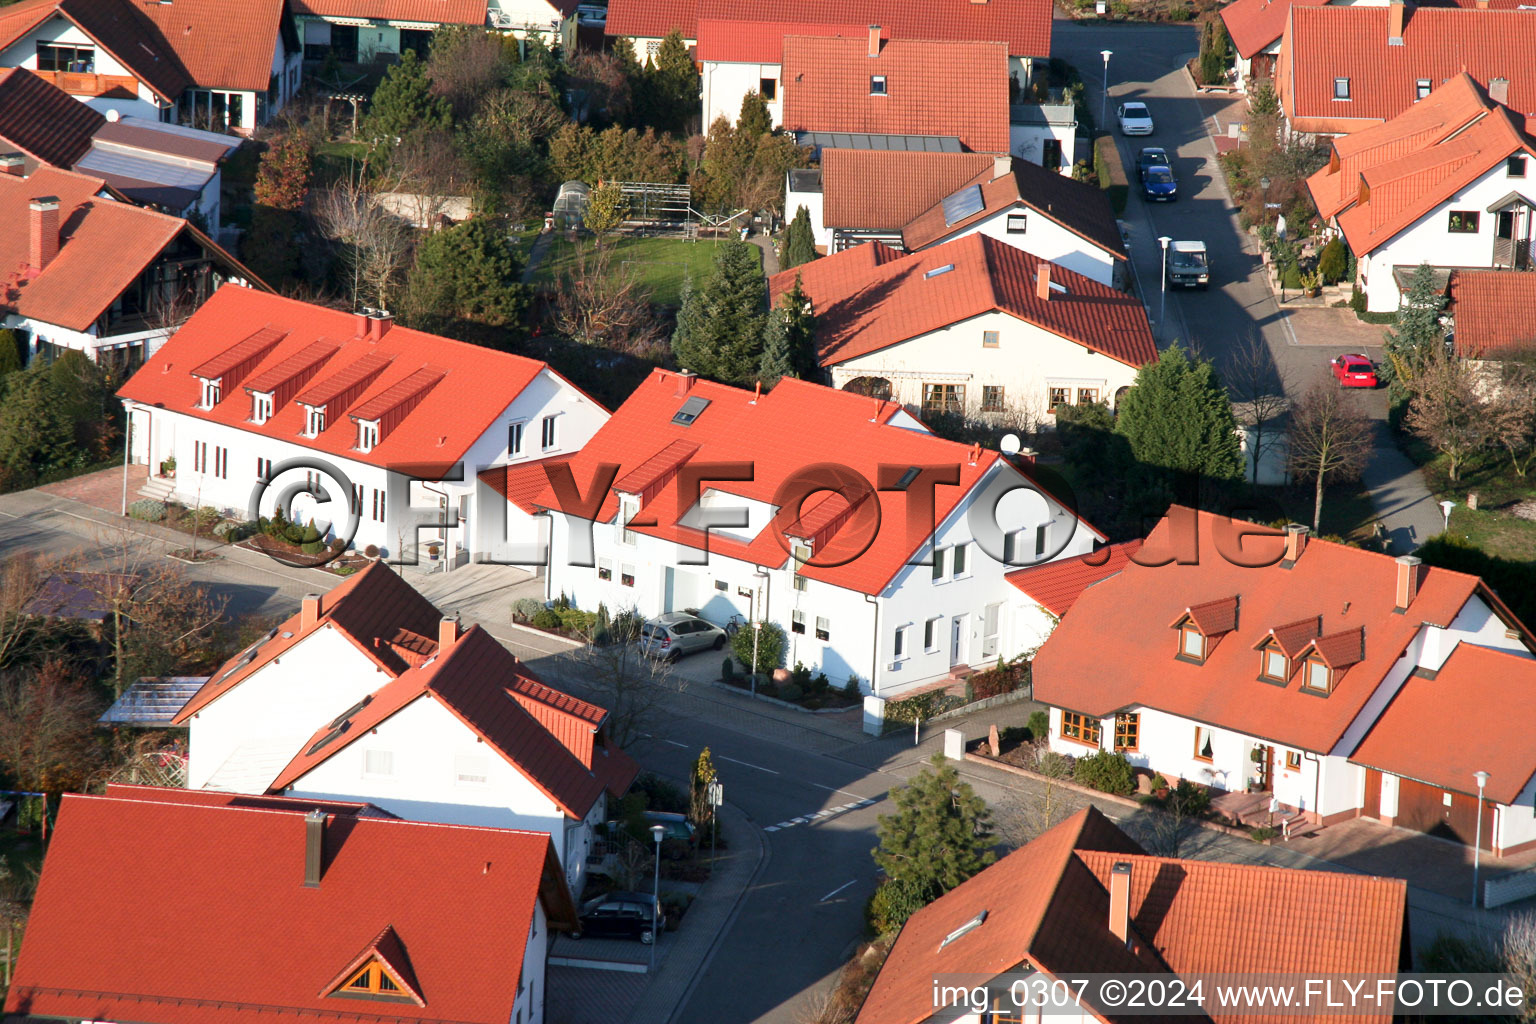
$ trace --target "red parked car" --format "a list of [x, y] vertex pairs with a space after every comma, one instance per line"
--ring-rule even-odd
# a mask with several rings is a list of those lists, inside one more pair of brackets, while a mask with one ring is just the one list
[[1367, 356], [1360, 354], [1344, 354], [1329, 362], [1332, 372], [1342, 387], [1375, 388], [1379, 384], [1375, 366]]

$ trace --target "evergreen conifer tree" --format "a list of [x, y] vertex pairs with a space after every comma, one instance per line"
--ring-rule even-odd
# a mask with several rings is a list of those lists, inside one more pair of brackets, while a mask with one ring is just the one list
[[1209, 359], [1191, 360], [1185, 350], [1175, 343], [1155, 362], [1142, 367], [1133, 386], [1119, 402], [1116, 430], [1125, 437], [1136, 460], [1143, 465], [1219, 479], [1236, 479], [1241, 476], [1243, 464], [1231, 402]]

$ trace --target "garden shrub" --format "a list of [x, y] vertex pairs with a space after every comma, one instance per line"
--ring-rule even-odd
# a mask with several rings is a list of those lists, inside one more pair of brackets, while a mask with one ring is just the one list
[[558, 630], [561, 625], [561, 618], [558, 612], [553, 609], [542, 608], [530, 618], [529, 624], [536, 628], [551, 631]]
[[818, 696], [827, 693], [831, 688], [830, 682], [824, 672], [818, 672], [810, 681], [807, 691], [810, 695]]
[[303, 542], [305, 529], [297, 524], [288, 524], [283, 529], [283, 536], [289, 543], [299, 544]]
[[532, 620], [534, 616], [544, 609], [543, 603], [536, 599], [526, 597], [515, 600], [513, 606], [514, 619], [527, 622]]
[[[786, 640], [783, 628], [775, 623], [763, 622], [760, 631], [750, 627], [741, 628], [730, 639], [731, 649], [741, 664], [756, 672], [766, 672], [782, 666]], [[755, 633], [757, 633], [758, 665], [752, 666]]]
[[964, 702], [941, 691], [931, 691], [906, 698], [887, 702], [885, 709], [885, 718], [887, 722], [910, 723], [920, 720], [927, 721], [959, 704]]
[[910, 917], [927, 904], [931, 895], [910, 883], [887, 878], [877, 887], [866, 908], [866, 921], [871, 931], [878, 936], [899, 930]]
[[216, 537], [222, 539], [229, 539], [230, 535], [241, 528], [242, 524], [226, 521], [215, 524], [212, 530], [212, 534]]
[[167, 506], [163, 502], [152, 499], [141, 499], [129, 504], [128, 513], [131, 518], [151, 522], [158, 522], [164, 519], [167, 513]]
[[843, 692], [845, 697], [856, 700], [860, 698], [862, 694], [862, 689], [858, 675], [850, 675], [843, 687]]
[[1078, 759], [1073, 769], [1073, 776], [1076, 781], [1100, 791], [1116, 795], [1128, 795], [1135, 791], [1135, 778], [1131, 765], [1123, 753], [1106, 751], [1101, 751], [1095, 754]]
[[209, 506], [204, 506], [196, 510], [195, 514], [199, 525], [205, 528], [219, 521], [222, 517], [221, 512], [216, 508]]
[[631, 791], [641, 793], [644, 798], [644, 809], [672, 813], [687, 813], [689, 809], [689, 801], [687, 793], [674, 783], [652, 772], [645, 772], [638, 776]]
[[1324, 285], [1333, 285], [1345, 278], [1348, 267], [1348, 252], [1341, 238], [1335, 237], [1325, 245], [1319, 257], [1317, 268], [1322, 275]]
[[373, 544], [369, 544], [365, 548], [363, 553], [367, 558], [374, 559], [378, 558], [380, 552], [378, 546]]
[[733, 655], [728, 655], [722, 660], [721, 679], [728, 682], [734, 678], [735, 672], [735, 663]]
[[1303, 287], [1301, 271], [1297, 263], [1290, 263], [1285, 266], [1281, 274], [1281, 283], [1283, 288], [1299, 290]]
[[1048, 711], [1040, 710], [1032, 713], [1028, 719], [1027, 726], [1030, 737], [1035, 740], [1047, 739], [1050, 732], [1050, 720]]
[[791, 702], [799, 701], [802, 697], [804, 692], [800, 686], [793, 682], [789, 682], [779, 689], [779, 699]]

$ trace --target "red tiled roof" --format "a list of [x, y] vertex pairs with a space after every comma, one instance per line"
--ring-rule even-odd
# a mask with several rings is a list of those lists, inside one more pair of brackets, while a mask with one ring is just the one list
[[[223, 378], [243, 365], [257, 361], [286, 337], [286, 332], [271, 328], [264, 328], [256, 331], [230, 348], [218, 354], [191, 370], [192, 375], [205, 379], [214, 380]], [[231, 381], [230, 386], [239, 383]]]
[[122, 799], [256, 809], [284, 810], [306, 812], [316, 808], [336, 817], [367, 817], [394, 818], [398, 817], [370, 803], [247, 794], [212, 789], [185, 789], [108, 782], [105, 795]]
[[[1061, 267], [1050, 264], [1051, 281], [1065, 291], [1052, 290], [1049, 300], [1038, 298], [1036, 277], [1043, 260], [994, 238], [977, 233], [902, 257], [880, 254], [881, 242], [869, 243], [773, 276], [769, 289], [775, 298], [792, 287], [797, 276], [816, 313], [819, 357], [823, 366], [836, 365], [987, 312], [1001, 311], [1136, 368], [1157, 359], [1156, 349], [1144, 309], [1138, 299]], [[952, 264], [953, 269], [929, 277], [924, 275]], [[878, 265], [870, 268], [872, 254]]]
[[858, 23], [759, 21], [747, 21], [724, 18], [705, 18], [698, 22], [695, 56], [698, 61], [781, 64], [782, 60], [782, 46], [785, 36], [841, 36], [868, 39], [868, 26]]
[[[134, 281], [183, 231], [191, 231], [194, 238], [224, 264], [223, 273], [239, 267], [229, 256], [184, 220], [100, 196], [109, 188], [104, 180], [40, 165], [28, 179], [0, 174], [0, 309], [71, 330], [86, 331]], [[61, 242], [57, 256], [39, 274], [28, 266], [30, 246], [29, 220], [31, 200], [44, 196], [58, 197]]]
[[[1536, 718], [1536, 661], [1519, 653], [1484, 648], [1462, 640], [1433, 677], [1410, 675], [1349, 758], [1356, 763], [1468, 795], [1476, 795], [1475, 771], [1489, 771], [1486, 797], [1504, 805], [1513, 805], [1536, 772], [1536, 746], [1524, 741], [1514, 742], [1501, 730], [1489, 727], [1488, 714], [1506, 723], [1527, 723]], [[1434, 756], [1426, 756], [1425, 737], [1435, 736]]]
[[1141, 547], [1142, 541], [1138, 539], [1108, 546], [1075, 558], [1058, 560], [1011, 571], [1004, 576], [1009, 583], [1059, 619], [1066, 614], [1083, 590], [1122, 570], [1133, 554]]
[[868, 25], [881, 25], [887, 38], [935, 41], [960, 41], [997, 40], [1006, 44], [1009, 55], [1020, 57], [1046, 57], [1051, 51], [1052, 7], [1041, 0], [992, 0], [986, 4], [964, 0], [943, 0], [937, 3], [920, 0], [857, 0], [832, 7], [814, 0], [612, 0], [604, 30], [609, 36], [662, 37], [677, 28], [687, 40], [701, 39], [703, 20], [726, 20], [759, 23], [856, 25], [866, 32]]
[[548, 466], [567, 462], [572, 458], [572, 453], [562, 453], [546, 458], [493, 467], [479, 473], [479, 479], [496, 492], [505, 496], [514, 505], [531, 516], [542, 510], [535, 501], [549, 486]]
[[103, 115], [24, 68], [0, 69], [0, 145], [19, 149], [39, 161], [61, 167], [69, 167], [89, 149], [93, 134], [107, 122]]
[[1205, 637], [1216, 637], [1231, 631], [1236, 627], [1240, 600], [1235, 595], [1189, 606], [1175, 621], [1175, 625], [1187, 618]]
[[1335, 670], [1347, 668], [1358, 663], [1364, 659], [1364, 634], [1363, 627], [1357, 626], [1350, 629], [1319, 637], [1312, 642], [1311, 647], [1323, 662]]
[[442, 616], [430, 602], [382, 562], [376, 562], [341, 582], [321, 597], [320, 613], [311, 631], [302, 629], [302, 611], [293, 615], [276, 627], [270, 640], [241, 652], [220, 667], [175, 717], [174, 724], [186, 724], [194, 714], [318, 630], [333, 627], [393, 678], [407, 669], [408, 662], [382, 643], [403, 627], [423, 636], [436, 636]]
[[1281, 38], [1291, 6], [1295, 4], [1303, 6], [1321, 6], [1330, 0], [1234, 0], [1221, 9], [1220, 15], [1238, 53], [1245, 59], [1250, 58]]
[[[1150, 856], [1094, 808], [1082, 810], [914, 914], [903, 928], [858, 1015], [858, 1024], [913, 1024], [930, 1019], [934, 1010], [933, 977], [940, 974], [994, 977], [1022, 965], [1060, 977], [1071, 971], [1178, 974], [1264, 972], [1391, 974], [1399, 970], [1406, 920], [1406, 883], [1400, 880]], [[1130, 949], [1109, 930], [1109, 875], [1115, 864], [1130, 864]], [[1090, 1014], [1114, 1023], [1137, 1020], [1110, 1007], [1084, 1007]], [[1288, 1017], [1214, 1016], [1216, 1021], [1252, 1020], [1282, 1024]], [[980, 923], [954, 936], [980, 916]]]
[[[358, 336], [355, 315], [227, 284], [218, 290], [118, 392], [123, 397], [376, 466], [416, 465], [424, 472], [452, 465], [497, 420], [518, 393], [543, 373], [554, 373], [542, 362], [394, 325], [377, 342]], [[190, 370], [236, 343], [259, 326], [288, 332], [286, 336], [252, 371], [252, 379], [261, 379], [322, 339], [340, 347], [296, 400], [275, 408], [273, 416], [261, 425], [250, 421], [251, 398], [226, 388], [214, 409], [199, 408], [200, 386]], [[347, 406], [361, 409], [428, 365], [442, 368], [446, 376], [368, 452], [357, 451], [357, 427], [338, 409], [328, 408], [325, 429], [315, 438], [302, 437], [306, 417], [299, 401], [322, 404], [362, 384]]]
[[[556, 928], [574, 926], [574, 912], [548, 834], [352, 816], [328, 818], [320, 885], [304, 886], [306, 824], [304, 811], [194, 804], [179, 800], [66, 795], [59, 814], [6, 1007], [7, 1014], [198, 1024], [214, 1019], [240, 1024], [300, 1024], [321, 1019], [506, 1023], [512, 1016], [537, 899]], [[323, 986], [388, 928], [397, 933], [399, 944], [378, 944], [398, 965], [405, 955], [425, 1005], [322, 996]]]
[[[1528, 58], [1536, 49], [1536, 19], [1529, 11], [1410, 7], [1399, 46], [1389, 43], [1389, 6], [1346, 6], [1292, 7], [1277, 67], [1277, 91], [1293, 129], [1303, 132], [1346, 133], [1398, 115], [1412, 106], [1416, 98], [1416, 81], [1429, 78], [1435, 88], [1464, 71], [1486, 89], [1491, 78], [1508, 78], [1508, 106], [1524, 115], [1536, 113], [1536, 64]], [[1334, 78], [1350, 78], [1350, 100], [1334, 100]]]
[[639, 495], [671, 478], [685, 462], [699, 450], [699, 443], [679, 438], [672, 440], [623, 476], [615, 480], [614, 490]]
[[[783, 126], [786, 130], [956, 137], [973, 152], [1005, 153], [1009, 151], [1008, 49], [1002, 43], [914, 41], [897, 36], [883, 46], [879, 57], [867, 57], [867, 40], [830, 37], [789, 36], [783, 42]], [[871, 76], [885, 75], [886, 94], [871, 95]]]
[[1005, 209], [1022, 205], [1117, 259], [1127, 258], [1113, 209], [1105, 191], [1022, 159], [1012, 158], [1009, 172], [994, 178], [994, 167], [986, 168], [961, 188], [979, 187], [983, 202], [980, 211], [949, 224], [942, 203], [950, 193], [935, 197], [931, 207], [902, 227], [903, 243], [908, 250], [920, 249], [966, 230]]
[[885, 150], [824, 149], [821, 158], [822, 185], [824, 198], [823, 225], [830, 228], [886, 229], [897, 231], [933, 204], [993, 167], [993, 157], [983, 154]]
[[[682, 395], [678, 373], [656, 370], [567, 465], [580, 493], [590, 495], [597, 468], [616, 464], [620, 477], [674, 439], [698, 443], [698, 462], [747, 462], [754, 466], [753, 480], [712, 483], [721, 492], [781, 506], [773, 521], [748, 543], [714, 532], [707, 537], [710, 552], [767, 566], [784, 566], [790, 554], [784, 532], [802, 513], [778, 491], [798, 474], [826, 460], [826, 439], [836, 438], [838, 462], [877, 485], [882, 465], [959, 465], [959, 485], [936, 485], [933, 511], [938, 523], [951, 514], [1001, 457], [985, 449], [973, 462], [970, 448], [891, 422], [902, 407], [788, 378], [754, 401], [754, 392], [699, 379]], [[874, 529], [874, 504], [856, 513], [800, 571], [801, 575], [866, 594], [881, 594], [926, 540], [899, 529]], [[679, 524], [689, 508], [681, 508], [675, 479], [642, 507], [643, 517], [656, 525], [631, 525], [638, 532], [698, 548], [703, 542], [700, 532]], [[905, 523], [905, 491], [878, 491], [879, 523]], [[601, 523], [613, 520], [619, 501], [611, 487], [596, 508], [563, 510]], [[709, 403], [689, 427], [671, 422], [684, 401], [700, 397]], [[529, 504], [536, 508], [561, 509], [554, 487], [547, 485]], [[809, 506], [818, 491], [805, 495]]]
[[1450, 276], [1449, 293], [1455, 326], [1454, 341], [1457, 353], [1465, 358], [1496, 359], [1507, 354], [1526, 352], [1536, 349], [1536, 274], [1501, 271], [1457, 271]]
[[487, 0], [289, 0], [289, 10], [292, 14], [318, 17], [363, 18], [375, 20], [482, 26], [487, 24]]
[[1364, 256], [1439, 207], [1489, 171], [1499, 169], [1510, 155], [1522, 152], [1536, 157], [1536, 142], [1524, 132], [1524, 119], [1513, 117], [1506, 108], [1488, 101], [1468, 75], [1459, 75], [1403, 115], [1358, 133], [1366, 138], [1337, 140], [1329, 165], [1307, 179], [1320, 208], [1333, 216], [1353, 251]]
[[[1122, 572], [1085, 591], [1033, 659], [1033, 676], [1037, 700], [1100, 717], [1128, 707], [1145, 706], [1295, 748], [1325, 752], [1332, 749], [1424, 623], [1448, 626], [1475, 593], [1494, 606], [1501, 617], [1509, 614], [1476, 577], [1436, 567], [1421, 567], [1417, 596], [1404, 614], [1394, 614], [1398, 566], [1391, 557], [1317, 539], [1309, 540], [1292, 568], [1283, 568], [1284, 532], [1174, 505]], [[1364, 628], [1364, 656], [1324, 699], [1301, 694], [1299, 673], [1286, 687], [1259, 682], [1253, 645], [1271, 629], [1319, 615], [1323, 635]], [[1175, 659], [1177, 636], [1169, 627], [1190, 606], [1237, 595], [1241, 611], [1235, 634], [1212, 650], [1202, 665]], [[1112, 674], [1101, 669], [1107, 662], [1117, 666]]]
[[297, 38], [286, 11], [285, 0], [245, 0], [233, 5], [224, 0], [175, 0], [171, 3], [145, 3], [140, 7], [186, 72], [192, 85], [208, 88], [226, 88], [266, 93], [271, 81], [279, 50], [286, 39], [290, 53], [298, 47]]
[[1272, 641], [1287, 658], [1293, 659], [1300, 655], [1319, 635], [1321, 616], [1311, 616], [1295, 622], [1273, 627], [1257, 642], [1252, 646], [1255, 650]]
[[[1407, 922], [1406, 881], [1396, 878], [1099, 851], [1079, 849], [1076, 855], [1107, 890], [1115, 863], [1130, 864], [1130, 923], [1136, 934], [1151, 944], [1175, 974], [1276, 973], [1300, 975], [1330, 973], [1389, 975], [1409, 966], [1400, 961]], [[1215, 1014], [1214, 1020], [1285, 1024], [1292, 1016], [1245, 1014]], [[1368, 1013], [1348, 1018], [1363, 1023], [1381, 1019]]]
[[518, 677], [530, 671], [489, 634], [476, 625], [423, 665], [409, 669], [374, 693], [371, 699], [349, 719], [338, 736], [325, 744], [319, 742], [336, 731], [329, 725], [321, 727], [273, 781], [268, 790], [278, 792], [300, 786], [308, 773], [353, 742], [419, 699], [432, 698], [448, 710], [573, 819], [582, 820], [604, 789], [604, 782], [510, 694]]

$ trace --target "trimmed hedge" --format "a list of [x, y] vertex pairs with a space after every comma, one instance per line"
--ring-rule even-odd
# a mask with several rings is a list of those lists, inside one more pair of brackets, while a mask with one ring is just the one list
[[164, 519], [167, 513], [167, 506], [161, 501], [150, 499], [140, 499], [128, 505], [128, 514], [131, 518], [151, 522], [158, 522]]
[[1101, 188], [1108, 193], [1114, 215], [1118, 217], [1123, 215], [1128, 199], [1129, 185], [1113, 135], [1104, 135], [1096, 139], [1094, 145], [1094, 168]]

